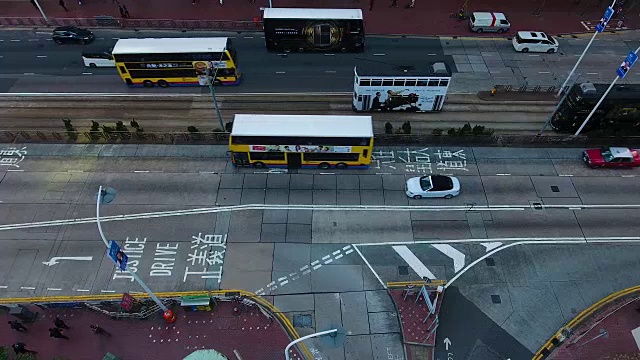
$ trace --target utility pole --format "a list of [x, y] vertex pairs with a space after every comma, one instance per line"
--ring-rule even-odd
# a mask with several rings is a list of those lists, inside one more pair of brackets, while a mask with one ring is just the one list
[[36, 6], [37, 8], [40, 12], [42, 16], [47, 23], [49, 23], [49, 21], [40, 5], [38, 1], [39, 0], [33, 0], [33, 2]]
[[226, 133], [226, 131], [223, 119], [220, 112], [216, 96], [216, 93], [214, 85], [215, 80], [217, 73], [217, 67], [214, 71], [213, 67], [208, 69], [209, 75], [209, 87], [212, 98], [213, 103], [215, 108], [220, 125], [222, 131]]

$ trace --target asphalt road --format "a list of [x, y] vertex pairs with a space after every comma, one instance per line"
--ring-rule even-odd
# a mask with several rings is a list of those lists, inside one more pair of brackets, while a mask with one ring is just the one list
[[[371, 170], [341, 172], [304, 170], [294, 173], [231, 168], [225, 157], [225, 147], [169, 146], [93, 146], [27, 145], [21, 163], [0, 167], [0, 239], [3, 245], [0, 264], [0, 293], [3, 297], [123, 292], [140, 290], [128, 275], [116, 271], [106, 257], [94, 223], [96, 191], [101, 184], [118, 190], [116, 201], [102, 208], [106, 236], [125, 245], [132, 266], [154, 291], [242, 288], [269, 296], [284, 313], [313, 315], [313, 327], [300, 329], [302, 333], [325, 330], [333, 322], [340, 322], [350, 334], [345, 349], [325, 351], [328, 359], [359, 358], [387, 359], [388, 353], [402, 355], [397, 324], [381, 321], [381, 302], [388, 301], [380, 282], [414, 280], [428, 272], [435, 278], [448, 280], [452, 295], [441, 315], [436, 354], [440, 360], [453, 351], [456, 358], [474, 358], [472, 354], [493, 354], [495, 359], [520, 359], [528, 357], [568, 319], [609, 293], [638, 283], [637, 210], [619, 209], [547, 209], [539, 210], [394, 212], [395, 205], [475, 205], [585, 204], [640, 205], [638, 170], [591, 170], [579, 162], [580, 149], [424, 148], [380, 148], [375, 152], [376, 160]], [[462, 195], [451, 200], [409, 200], [403, 192], [405, 178], [432, 171], [461, 177]], [[223, 207], [244, 204], [388, 205], [384, 212], [296, 210], [263, 210], [223, 211]], [[445, 336], [453, 342], [448, 352], [442, 349]], [[57, 224], [46, 223], [36, 227], [29, 223], [65, 220]], [[472, 327], [460, 319], [476, 319]], [[406, 258], [407, 251], [413, 253], [417, 261]], [[170, 214], [166, 211], [202, 209]], [[117, 220], [109, 216], [130, 214]], [[380, 351], [380, 344], [386, 344], [387, 352]]]
[[[261, 34], [218, 34], [201, 32], [129, 31], [97, 30], [97, 41], [86, 48], [110, 48], [119, 37], [160, 37], [229, 35], [234, 38], [238, 52], [240, 66], [245, 75], [244, 83], [237, 87], [218, 89], [222, 92], [347, 92], [352, 90], [353, 69], [359, 62], [372, 61], [403, 65], [436, 61], [446, 61], [456, 73], [450, 88], [450, 92], [473, 92], [490, 89], [495, 84], [520, 86], [525, 85], [559, 86], [588, 42], [588, 38], [560, 39], [560, 52], [556, 54], [525, 54], [515, 53], [508, 39], [437, 39], [369, 37], [365, 54], [291, 54], [284, 56], [266, 52]], [[207, 89], [197, 88], [145, 89], [127, 89], [113, 69], [90, 69], [83, 66], [81, 54], [84, 47], [79, 45], [59, 46], [52, 42], [48, 31], [26, 30], [1, 30], [0, 36], [0, 92], [174, 92], [203, 93]], [[610, 82], [615, 76], [615, 69], [630, 50], [634, 50], [640, 42], [637, 32], [599, 35], [579, 69], [579, 81]], [[632, 72], [624, 82], [637, 82], [640, 78], [637, 72]]]

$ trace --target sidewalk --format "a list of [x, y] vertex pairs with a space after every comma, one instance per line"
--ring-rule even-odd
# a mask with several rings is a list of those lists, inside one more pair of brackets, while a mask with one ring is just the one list
[[[469, 29], [467, 20], [459, 21], [454, 17], [464, 2], [416, 0], [415, 8], [405, 8], [410, 0], [398, 0], [398, 8], [389, 8], [390, 0], [314, 0], [302, 2], [293, 0], [272, 0], [274, 7], [345, 8], [362, 8], [364, 14], [367, 32], [371, 34], [408, 34], [438, 36], [450, 35], [461, 36], [476, 36]], [[576, 5], [574, 0], [565, 0], [550, 2], [544, 0], [526, 1], [492, 0], [474, 0], [466, 12], [481, 11], [504, 12], [513, 26], [506, 35], [511, 36], [520, 30], [537, 30], [555, 34], [583, 32], [592, 32], [592, 27], [602, 16], [607, 5], [602, 5], [600, 0], [582, 0]], [[254, 17], [261, 16], [260, 8], [269, 6], [268, 0], [257, 0], [253, 3], [247, 0], [196, 0], [196, 5], [189, 0], [118, 0], [127, 7], [132, 19], [219, 20], [253, 21]], [[68, 12], [58, 5], [58, 0], [39, 0], [48, 18], [92, 18], [96, 16], [107, 16], [120, 17], [118, 6], [115, 0], [84, 0], [81, 5], [75, 0], [65, 0]], [[1, 6], [0, 17], [40, 17], [39, 13], [29, 1], [0, 0]], [[630, 10], [625, 23], [626, 28], [634, 28], [638, 23], [638, 16], [632, 16]], [[180, 28], [180, 24], [165, 22], [162, 26]], [[482, 37], [501, 36], [482, 33]], [[615, 26], [616, 20], [612, 20], [611, 25]], [[372, 10], [368, 11], [371, 3]]]
[[[638, 342], [640, 341], [640, 299], [637, 295], [611, 302], [597, 312], [579, 326], [572, 329], [573, 335], [555, 349], [547, 359], [552, 360], [635, 360], [640, 359], [640, 351]], [[635, 328], [638, 339], [634, 339], [632, 332]]]
[[[0, 325], [0, 336], [3, 340], [1, 345], [10, 346], [19, 341], [26, 343], [28, 349], [38, 351], [38, 359], [62, 359], [66, 360], [93, 359], [101, 360], [109, 352], [121, 359], [182, 359], [195, 351], [205, 349], [213, 349], [231, 359], [238, 359], [233, 351], [237, 351], [244, 360], [271, 360], [284, 358], [284, 349], [291, 340], [277, 320], [271, 320], [266, 317], [255, 307], [251, 307], [238, 316], [233, 316], [233, 304], [229, 302], [220, 302], [212, 312], [201, 311], [193, 312], [178, 308], [174, 309], [178, 320], [172, 324], [165, 324], [160, 312], [142, 320], [114, 320], [93, 310], [68, 308], [42, 309], [32, 306], [28, 309], [39, 312], [39, 318], [32, 324], [25, 323], [29, 333], [21, 333], [11, 329], [6, 322], [15, 318], [4, 313]], [[49, 337], [48, 329], [53, 327], [53, 321], [57, 315], [72, 328], [63, 332], [70, 340]], [[91, 324], [97, 324], [111, 333], [110, 337], [93, 334], [90, 328]], [[298, 360], [302, 358], [297, 352], [293, 352], [290, 358]], [[9, 359], [16, 359], [13, 350], [9, 348]]]

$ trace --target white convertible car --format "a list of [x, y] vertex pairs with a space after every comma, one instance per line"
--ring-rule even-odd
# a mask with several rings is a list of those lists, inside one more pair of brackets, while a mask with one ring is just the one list
[[407, 180], [406, 185], [406, 195], [414, 199], [419, 199], [429, 197], [441, 197], [449, 199], [460, 194], [460, 182], [456, 177], [437, 175], [431, 175], [429, 176], [415, 177]]

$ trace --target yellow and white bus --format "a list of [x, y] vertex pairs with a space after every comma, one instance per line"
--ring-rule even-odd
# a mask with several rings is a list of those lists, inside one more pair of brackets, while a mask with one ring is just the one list
[[143, 38], [119, 39], [115, 45], [112, 52], [119, 74], [127, 85], [150, 87], [187, 86], [208, 85], [208, 74], [215, 74], [215, 83], [223, 85], [238, 85], [241, 79], [241, 75], [237, 68], [237, 55], [232, 43], [231, 39], [223, 37], [214, 37], [210, 38]]
[[232, 160], [235, 166], [253, 166], [257, 168], [270, 167], [286, 167], [290, 169], [297, 169], [303, 167], [312, 167], [326, 169], [333, 167], [340, 169], [348, 168], [369, 168], [373, 145], [373, 128], [371, 116], [336, 116], [314, 115], [269, 115], [237, 114], [234, 118], [229, 144]]

